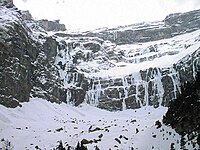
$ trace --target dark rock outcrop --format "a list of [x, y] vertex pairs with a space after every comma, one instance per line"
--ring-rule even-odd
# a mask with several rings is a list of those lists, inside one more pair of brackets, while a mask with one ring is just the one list
[[169, 125], [176, 130], [176, 132], [182, 135], [184, 135], [188, 134], [188, 136], [192, 136], [193, 134], [193, 138], [188, 140], [192, 140], [196, 139], [197, 140], [196, 142], [200, 145], [199, 141], [198, 141], [200, 134], [200, 108], [200, 94], [199, 96], [200, 88], [200, 73], [198, 72], [196, 76], [196, 77], [195, 81], [191, 82], [185, 82], [185, 84], [181, 86], [181, 95], [176, 99], [170, 102], [169, 108], [167, 112], [163, 118], [163, 122], [167, 125]]
[[14, 6], [13, 1], [14, 0], [0, 0], [0, 4], [1, 4], [7, 7], [8, 8], [12, 8]]
[[[29, 35], [31, 33], [28, 33], [26, 28], [24, 26], [14, 22], [13, 22], [6, 24], [5, 28], [1, 28], [0, 31], [0, 59], [1, 63], [0, 80], [0, 103], [6, 106], [11, 107], [16, 107], [19, 103], [20, 102], [28, 101], [33, 84], [32, 81], [33, 68], [33, 64], [37, 57], [38, 53], [37, 48], [38, 50], [38, 45], [36, 41], [32, 40]], [[2, 23], [3, 19], [1, 22], [0, 23]]]
[[28, 10], [26, 11], [21, 11], [22, 17], [24, 20], [32, 20], [33, 18], [30, 12]]
[[40, 26], [43, 30], [48, 31], [65, 31], [66, 29], [66, 28], [64, 24], [60, 24], [59, 21], [60, 20], [50, 21], [46, 19], [39, 20], [35, 21], [37, 20], [33, 20], [31, 13], [27, 10], [28, 11], [20, 11], [21, 14], [23, 19], [26, 23], [33, 24], [31, 25], [35, 27], [36, 28], [40, 28]]
[[44, 28], [46, 31], [65, 31], [66, 29], [64, 24], [60, 24], [59, 21], [60, 20], [50, 21], [47, 20], [43, 19], [45, 20], [40, 20], [38, 21], [40, 26]]

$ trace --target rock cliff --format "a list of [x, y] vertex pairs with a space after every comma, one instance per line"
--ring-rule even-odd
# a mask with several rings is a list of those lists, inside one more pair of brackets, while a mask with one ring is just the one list
[[200, 115], [199, 110], [200, 112], [200, 103], [199, 98], [200, 100], [200, 93], [199, 95], [200, 89], [200, 72], [198, 72], [196, 76], [196, 77], [195, 81], [191, 82], [185, 82], [181, 87], [181, 91], [182, 93], [174, 100], [170, 102], [169, 108], [167, 112], [163, 117], [163, 121], [166, 125], [170, 125], [175, 131], [181, 135], [182, 147], [186, 147], [186, 141], [183, 140], [188, 139], [187, 142], [192, 140], [193, 146], [194, 149], [194, 143], [196, 143], [200, 146], [200, 130], [199, 126], [200, 122], [199, 121]]
[[180, 84], [187, 80], [193, 80], [200, 65], [199, 57], [200, 53], [199, 47], [200, 23], [199, 21], [200, 11], [198, 10], [182, 14], [174, 14], [167, 16], [165, 20], [160, 22], [143, 23], [110, 29], [101, 29], [93, 31], [80, 33], [58, 32], [50, 35], [47, 28], [41, 25], [38, 21], [32, 20], [31, 16], [19, 11], [0, 6], [0, 59], [1, 63], [0, 70], [0, 103], [9, 107], [16, 107], [22, 102], [28, 101], [30, 97], [40, 97], [53, 102], [65, 102], [76, 106], [84, 102], [110, 111], [139, 108], [143, 106], [150, 105], [157, 107], [161, 105], [167, 106], [170, 100], [174, 99], [181, 93]]
[[188, 33], [199, 29], [200, 20], [199, 15], [200, 15], [200, 11], [199, 10], [195, 10], [190, 12], [184, 13], [169, 14], [163, 21], [151, 22], [145, 22], [131, 25], [123, 26], [117, 28], [111, 29], [104, 29], [100, 30], [97, 32], [91, 32], [85, 34], [92, 36], [97, 36], [104, 39], [104, 40], [108, 40], [116, 43], [117, 44], [130, 44], [140, 42], [147, 42], [152, 41], [169, 38], [182, 34]]

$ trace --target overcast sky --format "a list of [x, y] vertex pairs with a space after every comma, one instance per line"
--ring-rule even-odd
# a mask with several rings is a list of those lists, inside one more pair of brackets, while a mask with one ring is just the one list
[[165, 18], [168, 14], [172, 13], [181, 12], [185, 12], [197, 9], [200, 9], [200, 0], [14, 0], [15, 5], [20, 9], [25, 10], [30, 10], [30, 11], [35, 19], [49, 19], [51, 20], [60, 19], [62, 24], [63, 22], [68, 29], [75, 29], [80, 28], [87, 29], [103, 27], [113, 27], [121, 25], [126, 25], [140, 22], [145, 21], [152, 21], [161, 20]]

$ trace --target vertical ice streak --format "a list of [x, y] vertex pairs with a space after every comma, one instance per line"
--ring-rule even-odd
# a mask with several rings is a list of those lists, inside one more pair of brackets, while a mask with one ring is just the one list
[[66, 102], [67, 100], [67, 104], [70, 104], [71, 94], [71, 93], [68, 89], [66, 94], [67, 96]]
[[129, 97], [128, 96], [128, 82], [126, 76], [124, 77], [122, 77], [122, 81], [124, 92], [125, 98]]
[[[140, 107], [144, 106], [143, 105], [138, 95], [140, 94], [139, 91], [139, 87], [142, 83], [143, 84], [141, 77], [140, 72], [136, 73], [132, 73], [132, 77], [134, 78], [134, 83], [136, 86], [136, 96], [135, 94], [136, 98], [136, 102], [140, 104]], [[145, 92], [145, 96], [143, 97], [146, 97], [146, 90]], [[146, 101], [146, 99], [143, 100]]]
[[146, 81], [142, 81], [143, 85], [144, 85], [145, 91], [144, 101], [147, 107], [149, 104], [149, 100], [148, 87], [148, 83]]
[[117, 31], [114, 31], [113, 34], [113, 36], [114, 42], [117, 38]]
[[[71, 55], [70, 48], [68, 43], [65, 45], [62, 40], [57, 42], [59, 43], [59, 44], [62, 48], [59, 50], [58, 46], [57, 49], [57, 55], [55, 59], [55, 65], [59, 66], [59, 75], [61, 80], [63, 80], [63, 86], [65, 89], [69, 89], [72, 85], [73, 87], [75, 82], [76, 82], [77, 74], [75, 73], [71, 73], [70, 71], [73, 64], [73, 59]], [[70, 94], [72, 94], [70, 90], [66, 90], [66, 102], [69, 104], [74, 102], [71, 101], [72, 95]], [[65, 67], [62, 67], [57, 64], [59, 64]]]
[[158, 91], [159, 101], [159, 105], [161, 105], [163, 100], [164, 90], [162, 80], [161, 82], [162, 76], [159, 68], [155, 68], [157, 69], [157, 75], [155, 77], [155, 82], [157, 86], [156, 87]]
[[173, 91], [175, 100], [177, 97], [176, 91], [177, 93], [177, 91], [175, 79], [174, 78], [172, 73], [171, 75], [168, 75], [171, 77], [173, 85], [173, 88], [174, 90]]
[[101, 95], [101, 85], [99, 77], [97, 80], [98, 84], [96, 86], [96, 95], [95, 99], [96, 97], [95, 102], [96, 107], [98, 104], [99, 98]]
[[192, 65], [192, 70], [194, 80], [196, 77], [196, 70], [198, 69], [197, 66], [199, 63], [199, 59], [200, 61], [199, 57], [198, 57], [194, 59]]
[[123, 98], [122, 103], [122, 110], [126, 110], [127, 106], [126, 108], [125, 98]]
[[93, 105], [95, 105], [95, 101], [94, 103], [95, 97], [95, 85], [94, 80], [91, 80], [92, 84], [92, 89], [91, 87], [90, 94], [91, 96], [90, 101], [91, 101]]
[[136, 89], [136, 102], [139, 103], [140, 103], [140, 100], [138, 96], [139, 92], [138, 88], [139, 86], [139, 81], [137, 81], [139, 80], [135, 81]]
[[127, 106], [126, 105], [125, 99], [128, 98], [128, 82], [126, 76], [124, 77], [122, 77], [122, 81], [124, 93], [124, 97], [122, 103], [122, 110], [126, 110]]
[[102, 92], [100, 80], [99, 78], [93, 78], [93, 80], [90, 80], [89, 84], [91, 85], [91, 86], [87, 92], [86, 90], [86, 94], [85, 101], [90, 103], [91, 105], [96, 106], [98, 105], [99, 99], [101, 95]]
[[180, 84], [179, 77], [176, 75], [178, 75], [176, 71], [172, 68], [171, 69], [171, 74], [168, 75], [171, 77], [173, 85], [173, 89], [175, 89], [173, 91], [174, 95], [174, 99], [178, 98], [177, 97], [177, 92], [181, 93], [179, 92], [181, 92], [179, 84]]

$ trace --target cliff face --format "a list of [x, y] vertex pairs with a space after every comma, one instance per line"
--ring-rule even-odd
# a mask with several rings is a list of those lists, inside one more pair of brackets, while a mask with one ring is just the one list
[[7, 106], [11, 107], [15, 107], [18, 105], [18, 101], [28, 101], [30, 93], [32, 86], [31, 77], [33, 70], [31, 66], [38, 54], [38, 51], [35, 51], [37, 43], [31, 39], [29, 35], [31, 31], [24, 25], [23, 25], [19, 16], [17, 12], [11, 11], [1, 6], [1, 17], [0, 24], [1, 22], [0, 29], [1, 32], [0, 37], [0, 45], [1, 52], [0, 56], [1, 64], [1, 74], [0, 78], [1, 78], [0, 82], [1, 90], [1, 103]]
[[200, 33], [198, 20], [200, 11], [195, 11], [182, 14], [169, 15], [163, 22], [145, 23], [112, 29], [102, 29], [97, 31], [75, 34], [65, 32], [59, 33], [49, 36], [38, 21], [33, 20], [22, 13], [1, 6], [0, 9], [0, 44], [0, 58], [1, 64], [0, 79], [0, 103], [9, 107], [15, 107], [22, 102], [28, 101], [30, 97], [40, 97], [55, 102], [65, 102], [76, 106], [83, 102], [85, 102], [95, 106], [113, 111], [114, 110], [132, 109], [148, 105], [152, 105], [156, 107], [162, 105], [167, 106], [170, 100], [176, 98], [180, 91], [179, 85], [186, 80], [193, 80], [199, 65], [199, 47]]
[[[56, 86], [60, 83], [56, 77], [56, 70], [53, 64], [56, 54], [57, 50], [57, 44], [56, 40], [50, 37], [45, 37], [41, 34], [38, 35], [31, 30], [23, 19], [20, 13], [13, 10], [8, 9], [4, 7], [0, 7], [1, 11], [0, 30], [0, 48], [1, 52], [0, 56], [1, 60], [0, 83], [0, 103], [6, 106], [10, 107], [14, 107], [18, 106], [20, 102], [24, 102], [29, 101], [29, 97], [32, 95], [34, 96], [41, 95], [45, 98], [49, 100], [53, 99], [53, 101], [62, 101], [58, 100], [59, 90], [55, 87], [51, 92], [48, 88]], [[46, 77], [49, 81], [47, 86], [45, 83], [42, 83], [42, 79]], [[35, 94], [37, 91], [41, 91], [39, 93]]]

